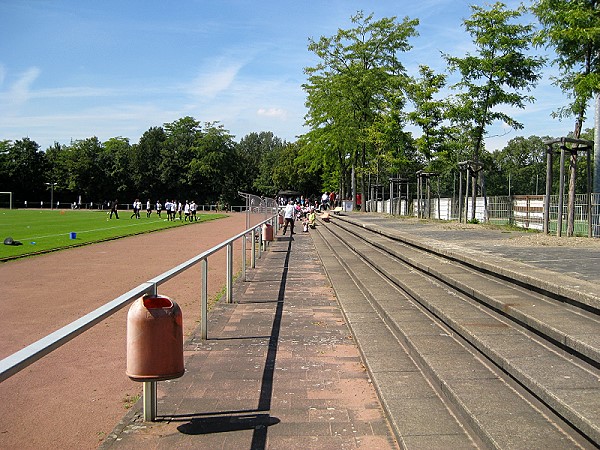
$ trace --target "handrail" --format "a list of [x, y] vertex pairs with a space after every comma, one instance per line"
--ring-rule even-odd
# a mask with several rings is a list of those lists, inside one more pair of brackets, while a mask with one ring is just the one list
[[[198, 263], [204, 261], [202, 284], [202, 337], [206, 340], [206, 274], [208, 257], [223, 248], [228, 247], [228, 268], [232, 263], [230, 252], [235, 241], [243, 237], [243, 259], [246, 260], [246, 247], [245, 238], [247, 234], [252, 233], [253, 238], [256, 229], [268, 222], [274, 222], [277, 227], [276, 214], [266, 219], [206, 251], [167, 271], [145, 282], [89, 313], [7, 357], [0, 361], [0, 382], [2, 382], [71, 340], [121, 309], [144, 294], [156, 294], [158, 286]], [[227, 280], [228, 291], [227, 296], [228, 301], [231, 301], [231, 281]], [[228, 269], [228, 277], [232, 277], [232, 271]], [[251, 255], [254, 259], [254, 250]], [[254, 260], [251, 266], [254, 267]]]

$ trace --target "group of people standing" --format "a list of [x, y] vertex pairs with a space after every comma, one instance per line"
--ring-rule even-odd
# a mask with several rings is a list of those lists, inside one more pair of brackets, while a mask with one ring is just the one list
[[[197, 206], [194, 200], [190, 202], [186, 200], [184, 204], [175, 200], [167, 200], [164, 204], [167, 215], [167, 220], [173, 221], [177, 219], [191, 222], [198, 220], [197, 213]], [[159, 208], [161, 203], [157, 202], [157, 210], [159, 217], [161, 216]]]
[[[191, 222], [198, 220], [197, 211], [197, 204], [193, 201], [187, 201], [187, 199], [183, 205], [180, 201], [174, 200], [165, 200], [164, 209], [167, 214], [167, 220], [174, 221], [177, 219]], [[131, 219], [136, 218], [139, 220], [143, 204], [139, 199], [135, 199], [132, 203], [132, 213], [130, 217]], [[113, 202], [110, 202], [110, 219], [114, 216], [119, 220], [118, 211], [118, 200], [114, 200]], [[149, 198], [146, 203], [146, 217], [150, 218], [153, 211], [152, 207], [152, 203]], [[163, 205], [157, 200], [155, 204], [155, 209], [159, 218], [162, 218]]]

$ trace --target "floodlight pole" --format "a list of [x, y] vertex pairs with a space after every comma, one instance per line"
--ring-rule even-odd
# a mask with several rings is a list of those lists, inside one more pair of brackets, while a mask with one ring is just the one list
[[50, 201], [51, 211], [53, 208], [53, 196], [54, 186], [58, 183], [50, 183], [46, 182], [45, 184], [49, 186], [50, 186], [51, 190], [51, 203]]

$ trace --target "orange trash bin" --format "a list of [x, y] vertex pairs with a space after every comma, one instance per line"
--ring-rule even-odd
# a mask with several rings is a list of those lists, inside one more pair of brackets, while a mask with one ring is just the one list
[[181, 377], [185, 373], [183, 357], [183, 322], [181, 309], [176, 303], [166, 296], [154, 295], [146, 295], [132, 303], [127, 316], [127, 364], [126, 375], [134, 381], [159, 381]]
[[262, 239], [265, 241], [272, 241], [274, 240], [273, 227], [272, 225], [268, 224], [263, 224], [262, 233]]

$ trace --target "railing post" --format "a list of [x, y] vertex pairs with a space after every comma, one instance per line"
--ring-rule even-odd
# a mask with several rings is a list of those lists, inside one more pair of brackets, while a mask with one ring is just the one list
[[256, 233], [255, 228], [253, 228], [251, 234], [251, 239], [252, 243], [251, 248], [251, 268], [255, 268], [256, 266]]
[[245, 233], [242, 238], [242, 279], [244, 282], [247, 281], [246, 276], [247, 255], [246, 251], [247, 249], [246, 243], [247, 237]]
[[201, 263], [201, 276], [202, 280], [201, 287], [201, 339], [206, 341], [207, 337], [207, 314], [208, 292], [208, 259], [204, 258]]
[[227, 286], [227, 294], [226, 292], [227, 299], [227, 303], [232, 303], [232, 292], [233, 270], [233, 243], [230, 242], [227, 246]]
[[259, 235], [259, 243], [258, 250], [259, 248], [258, 258], [260, 259], [262, 255], [263, 236], [262, 231], [262, 225], [259, 229], [258, 233]]

